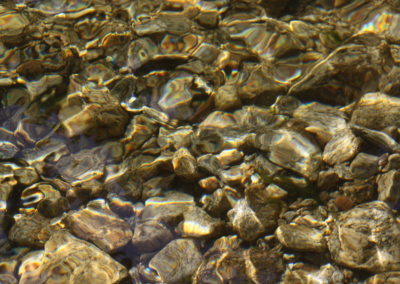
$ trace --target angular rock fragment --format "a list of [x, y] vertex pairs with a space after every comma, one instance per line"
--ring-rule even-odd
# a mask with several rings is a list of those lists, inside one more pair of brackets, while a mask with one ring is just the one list
[[303, 104], [296, 109], [293, 113], [293, 117], [304, 121], [310, 125], [306, 127], [307, 132], [315, 133], [318, 139], [323, 142], [326, 143], [331, 140], [332, 135], [333, 135], [341, 130], [346, 128], [346, 123], [344, 115], [340, 111], [335, 108], [315, 102], [310, 104]]
[[[228, 216], [235, 230], [242, 239], [249, 242], [253, 241], [258, 238], [270, 232], [275, 228], [278, 217], [280, 213], [280, 204], [270, 203], [266, 205], [265, 201], [250, 200], [250, 202], [244, 199], [240, 199], [236, 204], [234, 208], [228, 212]], [[250, 207], [249, 203], [255, 203]]]
[[391, 137], [387, 134], [382, 131], [377, 131], [368, 129], [357, 125], [351, 124], [349, 126], [353, 133], [372, 145], [390, 153], [400, 153], [400, 145]]
[[203, 258], [194, 241], [190, 239], [178, 239], [171, 242], [163, 249], [153, 257], [149, 264], [150, 268], [155, 269], [158, 273], [164, 283], [169, 284], [179, 283], [184, 280], [192, 276], [202, 262]]
[[74, 186], [79, 185], [82, 183], [95, 179], [99, 179], [103, 176], [107, 154], [103, 152], [101, 147], [97, 147], [90, 150], [83, 150], [77, 153], [70, 156], [64, 157], [59, 160], [56, 167], [62, 178]]
[[243, 178], [243, 175], [241, 170], [241, 166], [235, 166], [225, 170], [220, 170], [219, 172], [219, 176], [221, 180], [222, 181], [226, 184], [231, 186], [235, 185], [240, 184]]
[[278, 130], [258, 135], [258, 148], [264, 151], [268, 151], [268, 159], [272, 162], [281, 166], [295, 171], [301, 174], [307, 178], [317, 178], [317, 173], [322, 163], [321, 151], [319, 145], [311, 138], [313, 137], [288, 129], [280, 129]]
[[19, 153], [19, 149], [17, 145], [17, 141], [14, 136], [13, 132], [9, 131], [8, 130], [1, 127], [0, 128], [0, 159], [9, 159], [15, 156], [18, 151]]
[[110, 201], [109, 204], [110, 210], [117, 214], [120, 218], [127, 218], [131, 217], [136, 214], [136, 210], [135, 205], [131, 203], [133, 202], [123, 200], [118, 196], [115, 194], [110, 194], [106, 196], [108, 197], [106, 198]]
[[380, 201], [375, 201], [360, 205], [341, 215], [338, 220], [328, 243], [329, 250], [334, 261], [338, 264], [354, 269], [361, 269], [373, 273], [392, 271], [400, 270], [400, 252], [398, 248], [400, 244], [400, 228], [389, 206]]
[[203, 205], [202, 209], [209, 213], [210, 215], [214, 217], [218, 217], [230, 210], [232, 207], [231, 203], [230, 198], [227, 193], [224, 189], [217, 189], [211, 196], [207, 195], [203, 196], [201, 200], [203, 204]]
[[115, 252], [127, 244], [132, 239], [132, 232], [128, 224], [122, 220], [114, 213], [110, 210], [104, 200], [99, 199], [88, 203], [87, 207], [79, 211], [72, 210], [68, 213], [70, 221], [70, 230], [76, 235], [81, 238], [92, 242], [106, 252], [111, 253]]
[[206, 171], [207, 172], [214, 175], [218, 175], [219, 170], [222, 168], [222, 164], [218, 158], [214, 155], [210, 154], [205, 154], [207, 155], [200, 156], [197, 160], [199, 168]]
[[228, 216], [233, 225], [234, 228], [238, 235], [246, 241], [252, 241], [256, 239], [261, 236], [265, 232], [265, 228], [262, 223], [257, 217], [254, 211], [249, 206], [247, 201], [243, 199], [240, 199], [233, 209], [228, 212]]
[[359, 153], [355, 159], [353, 161], [350, 166], [350, 169], [356, 179], [366, 179], [378, 173], [379, 167], [379, 157], [363, 153]]
[[296, 251], [305, 252], [309, 251], [318, 252], [324, 252], [327, 248], [327, 244], [324, 237], [319, 230], [300, 225], [290, 224], [286, 225], [279, 226], [275, 232], [275, 235], [281, 244], [285, 247]]
[[61, 280], [66, 283], [119, 283], [129, 275], [126, 268], [114, 260], [108, 255], [94, 245], [79, 239], [73, 236], [67, 231], [61, 230], [53, 235], [46, 243], [44, 253], [38, 262], [38, 267], [34, 270], [27, 272], [21, 274], [20, 284], [37, 283], [46, 283], [54, 281], [58, 282]]
[[278, 186], [274, 184], [269, 184], [265, 190], [266, 192], [265, 198], [276, 198], [280, 199], [285, 198], [288, 194], [288, 192]]
[[181, 148], [181, 149], [174, 153], [174, 157], [172, 161], [173, 167], [176, 174], [176, 175], [181, 177], [188, 181], [193, 180], [199, 177], [198, 167], [196, 159], [195, 159], [187, 149], [183, 148]]
[[179, 145], [182, 141], [193, 133], [192, 127], [188, 126], [182, 126], [171, 130], [164, 127], [160, 127], [159, 134], [157, 138], [157, 142], [158, 144], [162, 149], [165, 148], [173, 146], [176, 150], [178, 150], [177, 145]]
[[297, 98], [290, 96], [278, 96], [275, 103], [272, 106], [276, 114], [281, 114], [288, 115], [292, 116], [294, 112], [301, 104], [301, 103]]
[[105, 93], [100, 95], [76, 93], [70, 95], [64, 103], [58, 115], [58, 117], [66, 131], [65, 132], [66, 137], [71, 138], [83, 134], [93, 136], [96, 140], [100, 140], [121, 135], [128, 121], [128, 115], [125, 110], [121, 107], [116, 99], [109, 94]]
[[234, 149], [230, 150], [225, 150], [220, 153], [217, 157], [221, 162], [222, 165], [227, 165], [239, 162], [243, 157], [243, 153], [239, 152], [237, 149]]
[[387, 172], [394, 169], [395, 170], [399, 169], [400, 167], [400, 154], [396, 154], [389, 155], [387, 163], [382, 170], [382, 172]]
[[39, 202], [46, 198], [56, 198], [61, 197], [60, 192], [48, 182], [40, 182], [26, 188], [21, 194], [21, 200], [23, 204], [24, 207], [33, 207], [37, 206]]
[[329, 171], [321, 171], [319, 172], [318, 181], [317, 185], [320, 190], [324, 191], [328, 191], [335, 186], [336, 183], [339, 179], [339, 177], [337, 173], [331, 169], [327, 170]]
[[17, 180], [19, 184], [21, 184], [25, 186], [29, 186], [35, 183], [39, 182], [40, 179], [38, 174], [35, 168], [31, 167], [23, 167], [14, 170], [14, 175]]
[[361, 139], [355, 137], [355, 135], [347, 128], [343, 128], [335, 133], [330, 140], [326, 145], [323, 152], [323, 161], [329, 165], [334, 166], [348, 161], [355, 157], [358, 153], [360, 149], [361, 143]]
[[400, 174], [399, 172], [395, 170], [391, 170], [391, 171], [381, 175], [378, 180], [378, 194], [379, 192], [378, 200], [386, 202], [389, 206], [392, 206], [398, 202], [400, 198]]

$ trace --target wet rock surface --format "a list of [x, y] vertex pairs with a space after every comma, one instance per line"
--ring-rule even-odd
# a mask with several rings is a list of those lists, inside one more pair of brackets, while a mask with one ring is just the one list
[[113, 253], [127, 244], [132, 239], [132, 232], [128, 224], [122, 220], [108, 208], [108, 205], [102, 200], [96, 200], [90, 202], [85, 209], [78, 211], [72, 210], [68, 213], [69, 221], [69, 226], [73, 234], [85, 240], [88, 240], [92, 242], [107, 253]]
[[203, 258], [194, 241], [189, 239], [177, 239], [168, 244], [168, 245], [152, 258], [149, 264], [150, 267], [156, 270], [164, 283], [177, 283], [184, 282], [185, 279], [192, 276], [195, 271], [202, 261]]
[[162, 0], [62, 1], [4, 0], [0, 8], [0, 283], [335, 283], [398, 283], [399, 262], [400, 158], [399, 130], [400, 107], [400, 7], [398, 1], [363, 0], [259, 1], [178, 1]]
[[400, 241], [399, 227], [394, 215], [389, 206], [382, 202], [378, 201], [362, 204], [352, 209], [345, 213], [339, 218], [328, 244], [332, 257], [338, 264], [351, 268], [363, 269], [372, 273], [384, 272], [389, 270], [394, 271], [398, 270], [400, 254], [397, 248]]
[[[74, 237], [69, 233], [63, 230], [54, 234], [46, 244], [42, 255], [35, 264], [36, 269], [27, 269], [22, 273], [20, 283], [36, 283], [52, 281], [60, 281], [59, 278], [68, 283], [102, 282], [107, 283], [120, 283], [123, 279], [127, 277], [128, 273], [125, 267], [113, 260], [110, 256], [92, 244]], [[27, 267], [30, 264], [26, 263]]]
[[327, 249], [327, 245], [325, 240], [321, 233], [317, 230], [306, 226], [290, 225], [283, 225], [278, 228], [275, 232], [276, 236], [278, 240], [284, 247], [297, 251], [306, 251], [323, 252]]

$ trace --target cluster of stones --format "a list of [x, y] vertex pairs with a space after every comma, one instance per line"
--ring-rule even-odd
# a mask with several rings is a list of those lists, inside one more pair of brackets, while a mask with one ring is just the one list
[[78, 0], [7, 1], [0, 5], [0, 193], [0, 283], [283, 283], [397, 283], [400, 278], [400, 221], [398, 213], [400, 196], [400, 95], [399, 91], [400, 57], [400, 8], [396, 1], [332, 0], [300, 1], [262, 1]]

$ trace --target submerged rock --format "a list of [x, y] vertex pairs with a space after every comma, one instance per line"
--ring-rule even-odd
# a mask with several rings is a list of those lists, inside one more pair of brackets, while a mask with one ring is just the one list
[[332, 166], [336, 165], [341, 164], [350, 160], [355, 157], [358, 153], [360, 149], [362, 140], [354, 135], [347, 127], [336, 132], [327, 144], [324, 149], [323, 154], [323, 161], [328, 164]]
[[364, 95], [355, 107], [351, 119], [351, 123], [371, 129], [376, 130], [382, 130], [389, 126], [393, 126], [400, 127], [400, 115], [398, 109], [400, 106], [400, 99], [395, 97], [391, 97], [385, 94], [381, 93], [369, 93]]
[[119, 283], [128, 276], [128, 272], [125, 267], [114, 260], [108, 255], [94, 245], [79, 239], [73, 236], [67, 231], [61, 230], [53, 235], [46, 243], [43, 255], [38, 261], [36, 269], [21, 274], [20, 284], [37, 283], [47, 283], [53, 281], [68, 283]]
[[268, 159], [274, 163], [285, 168], [293, 170], [306, 177], [307, 178], [317, 178], [317, 174], [322, 164], [322, 160], [320, 147], [312, 137], [289, 129], [282, 129], [271, 132], [268, 132], [263, 134], [259, 134], [257, 138], [259, 147], [262, 151], [268, 151]]
[[73, 210], [68, 213], [70, 221], [70, 230], [76, 235], [81, 238], [92, 242], [106, 252], [111, 253], [115, 252], [127, 244], [132, 239], [132, 232], [128, 224], [122, 220], [114, 213], [110, 210], [104, 200], [96, 200], [89, 203], [86, 208], [79, 211], [75, 211]]
[[211, 217], [204, 210], [200, 208], [195, 206], [190, 206], [187, 210], [183, 212], [183, 216], [184, 220], [180, 225], [179, 230], [183, 237], [202, 238], [210, 238], [221, 235], [224, 231], [225, 227], [225, 222]]
[[144, 223], [135, 226], [134, 233], [132, 239], [132, 244], [135, 249], [135, 252], [139, 255], [150, 252], [156, 251], [163, 248], [168, 243], [174, 239], [170, 231], [163, 225], [156, 221], [151, 220]]
[[153, 257], [149, 264], [150, 268], [155, 269], [158, 273], [164, 283], [170, 284], [181, 283], [193, 275], [193, 274], [201, 264], [203, 257], [201, 254], [194, 241], [190, 239], [178, 239], [171, 242], [163, 249]]
[[390, 207], [381, 201], [376, 201], [360, 205], [352, 209], [340, 216], [335, 227], [328, 243], [328, 246], [334, 261], [338, 264], [351, 268], [364, 270], [373, 273], [392, 271], [400, 270], [400, 252], [398, 248], [400, 244], [400, 228]]
[[241, 241], [237, 236], [223, 237], [215, 241], [214, 246], [207, 251], [204, 256], [204, 260], [194, 276], [193, 284], [220, 283], [224, 283], [228, 281], [234, 283], [262, 283], [269, 284], [276, 283], [280, 276], [283, 270], [282, 254], [278, 252], [265, 249], [261, 249], [251, 248], [246, 250], [240, 247]]
[[320, 267], [320, 268], [299, 262], [294, 264], [290, 263], [286, 269], [282, 277], [280, 284], [301, 283], [310, 283], [315, 284], [319, 283], [324, 284], [329, 284], [333, 283], [336, 284], [340, 284], [344, 283], [344, 276], [341, 271], [330, 264], [325, 265]]
[[279, 226], [275, 232], [275, 234], [280, 243], [285, 247], [297, 251], [304, 252], [309, 251], [320, 252], [324, 252], [327, 248], [327, 244], [324, 237], [319, 230], [300, 225], [291, 224]]
[[51, 223], [52, 219], [45, 217], [38, 212], [40, 211], [35, 211], [35, 213], [30, 216], [25, 216], [20, 219], [14, 224], [9, 233], [9, 239], [14, 242], [21, 246], [37, 247], [42, 248], [50, 237], [52, 233]]

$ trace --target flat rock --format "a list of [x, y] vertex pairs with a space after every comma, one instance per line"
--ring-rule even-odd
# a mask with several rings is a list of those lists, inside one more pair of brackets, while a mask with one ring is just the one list
[[193, 206], [195, 205], [193, 197], [187, 194], [171, 191], [166, 194], [166, 197], [155, 197], [147, 199], [145, 203], [145, 207], [141, 213], [140, 217], [144, 220], [148, 219], [152, 219], [164, 222], [170, 224], [176, 224], [180, 222], [183, 217], [183, 213], [187, 210], [189, 206]]
[[356, 105], [353, 112], [351, 119], [351, 123], [368, 128], [375, 130], [381, 130], [389, 126], [393, 126], [400, 127], [400, 115], [399, 111], [400, 105], [400, 98], [395, 97], [391, 97], [385, 94], [381, 93], [366, 93]]
[[47, 283], [102, 283], [107, 284], [118, 283], [129, 275], [125, 267], [115, 261], [107, 254], [94, 245], [75, 237], [67, 231], [62, 230], [53, 234], [51, 238], [46, 242], [43, 256], [36, 262], [37, 268], [31, 271], [27, 271], [21, 275], [20, 284]]
[[104, 200], [99, 199], [88, 203], [87, 207], [79, 211], [73, 210], [69, 212], [70, 226], [71, 231], [76, 235], [81, 238], [92, 242], [108, 253], [112, 253], [124, 246], [132, 239], [132, 232], [128, 224], [119, 218], [117, 214], [113, 213], [108, 207]]

